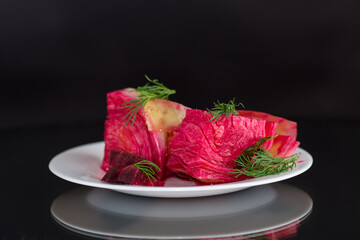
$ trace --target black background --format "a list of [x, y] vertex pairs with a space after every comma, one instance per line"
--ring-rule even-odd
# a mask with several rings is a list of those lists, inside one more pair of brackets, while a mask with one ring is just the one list
[[51, 203], [58, 195], [76, 186], [51, 175], [46, 165], [54, 155], [73, 146], [102, 140], [103, 122], [106, 116], [106, 92], [146, 84], [144, 73], [178, 92], [170, 98], [192, 108], [208, 109], [215, 100], [227, 101], [235, 97], [247, 108], [272, 113], [298, 122], [300, 144], [314, 156], [314, 165], [310, 171], [287, 182], [305, 190], [314, 200], [314, 209], [310, 218], [299, 231], [298, 239], [355, 239], [356, 228], [359, 222], [359, 201], [356, 164], [360, 130], [359, 92], [360, 66], [360, 2], [355, 0], [333, 1], [261, 1], [251, 0], [229, 1], [119, 1], [78, 1], [74, 0], [48, 1], [0, 0], [0, 143], [2, 152], [1, 197], [1, 226], [0, 239], [78, 239], [62, 229], [52, 220], [49, 210]]
[[158, 79], [170, 88], [177, 89], [177, 94], [171, 98], [193, 108], [209, 108], [215, 100], [227, 101], [235, 97], [247, 108], [269, 112], [291, 118], [306, 117], [326, 119], [330, 118], [360, 120], [358, 105], [360, 101], [356, 84], [360, 76], [360, 3], [356, 1], [212, 1], [46, 1], [14, 1], [2, 0], [0, 8], [0, 60], [2, 85], [0, 94], [2, 114], [0, 121], [0, 128], [105, 119], [105, 94], [110, 91], [130, 86], [134, 87], [145, 84], [144, 74]]

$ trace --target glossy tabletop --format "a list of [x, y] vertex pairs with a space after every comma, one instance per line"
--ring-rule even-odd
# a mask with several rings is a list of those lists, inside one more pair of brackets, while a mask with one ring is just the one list
[[[310, 170], [296, 177], [282, 181], [280, 185], [274, 184], [251, 188], [217, 198], [209, 197], [208, 212], [202, 203], [207, 197], [196, 200], [185, 200], [183, 205], [179, 199], [174, 202], [159, 202], [155, 199], [139, 198], [108, 190], [100, 190], [68, 182], [52, 174], [48, 168], [49, 161], [57, 154], [72, 147], [102, 140], [103, 125], [101, 121], [95, 122], [9, 129], [0, 132], [0, 140], [2, 153], [1, 190], [0, 239], [89, 239], [98, 238], [113, 239], [110, 235], [124, 226], [129, 226], [127, 234], [116, 236], [125, 238], [178, 239], [205, 238], [232, 239], [356, 239], [359, 220], [359, 199], [356, 164], [358, 160], [353, 151], [357, 149], [360, 126], [359, 122], [304, 120], [298, 120], [300, 145], [313, 156], [314, 162]], [[185, 205], [192, 206], [198, 204], [198, 211], [180, 211]], [[92, 232], [88, 230], [98, 228], [102, 223], [108, 231]], [[114, 201], [121, 203], [124, 208], [119, 207]], [[260, 227], [256, 233], [254, 226]], [[261, 230], [261, 223], [266, 223]], [[226, 202], [227, 208], [221, 204]], [[66, 215], [71, 217], [66, 221]], [[75, 218], [81, 222], [75, 223]], [[175, 208], [180, 210], [171, 212]], [[79, 229], [79, 223], [83, 228]]]

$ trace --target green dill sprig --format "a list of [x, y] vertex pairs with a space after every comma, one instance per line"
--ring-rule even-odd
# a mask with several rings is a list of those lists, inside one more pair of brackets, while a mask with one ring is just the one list
[[133, 165], [138, 168], [147, 176], [150, 181], [155, 180], [156, 182], [155, 174], [156, 174], [153, 168], [158, 172], [162, 171], [161, 170], [156, 164], [150, 161], [146, 160], [142, 160], [134, 164]]
[[262, 145], [263, 144], [267, 141], [271, 139], [273, 139], [277, 137], [279, 135], [277, 134], [273, 136], [269, 136], [258, 139], [255, 144], [250, 146], [244, 150], [242, 151], [241, 156], [244, 157], [253, 157], [255, 153]]
[[134, 124], [136, 117], [136, 115], [140, 108], [141, 109], [142, 109], [144, 104], [139, 100], [141, 99], [138, 99], [134, 100], [130, 100], [125, 102], [120, 108], [120, 109], [124, 109], [128, 110], [127, 114], [122, 118], [122, 120], [127, 119], [124, 125], [124, 128], [128, 123], [132, 118], [132, 124]]
[[214, 102], [214, 106], [212, 109], [208, 109], [208, 110], [213, 116], [209, 121], [209, 122], [214, 120], [214, 122], [216, 122], [220, 120], [223, 115], [226, 119], [226, 117], [231, 114], [238, 115], [238, 112], [236, 111], [236, 107], [241, 106], [244, 108], [245, 108], [243, 104], [241, 103], [235, 103], [235, 98], [226, 103], [220, 103], [220, 101]]
[[163, 99], [168, 99], [170, 95], [174, 94], [177, 92], [174, 90], [172, 90], [166, 87], [161, 83], [159, 83], [157, 79], [150, 79], [146, 74], [145, 76], [146, 80], [153, 84], [154, 85], [149, 85], [149, 83], [145, 84], [144, 86], [140, 86], [136, 88], [136, 90], [139, 94], [139, 98], [137, 99], [130, 100], [125, 102], [125, 103], [119, 108], [128, 110], [127, 114], [124, 116], [122, 120], [127, 119], [124, 125], [125, 127], [129, 122], [131, 119], [133, 124], [134, 124], [136, 117], [137, 112], [140, 110], [142, 111], [146, 103], [150, 100], [154, 98]]
[[291, 170], [295, 167], [298, 160], [300, 156], [300, 153], [298, 153], [288, 156], [280, 158], [274, 156], [264, 148], [256, 150], [253, 157], [246, 156], [242, 154], [237, 158], [235, 160], [235, 165], [240, 168], [234, 170], [230, 173], [235, 173], [237, 177], [244, 175], [252, 177], [257, 177], [271, 175], [279, 174]]

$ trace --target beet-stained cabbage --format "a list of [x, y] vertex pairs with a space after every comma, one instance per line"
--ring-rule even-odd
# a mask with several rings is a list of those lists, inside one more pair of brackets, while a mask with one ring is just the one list
[[101, 168], [108, 172], [102, 180], [107, 182], [138, 185], [161, 186], [163, 181], [153, 182], [133, 164], [146, 159], [157, 165], [162, 170], [155, 175], [159, 181], [170, 173], [183, 177], [195, 179], [203, 183], [208, 184], [239, 181], [249, 178], [245, 175], [235, 178], [236, 174], [231, 171], [235, 168], [235, 159], [247, 148], [253, 145], [261, 138], [272, 136], [278, 136], [263, 143], [262, 147], [268, 150], [273, 156], [282, 157], [292, 155], [300, 143], [296, 141], [297, 129], [297, 123], [286, 119], [261, 112], [241, 110], [238, 115], [232, 114], [222, 118], [218, 121], [210, 121], [212, 115], [207, 111], [191, 109], [175, 102], [159, 99], [151, 99], [140, 109], [136, 113], [135, 121], [130, 120], [126, 125], [128, 109], [124, 108], [130, 101], [139, 99], [139, 94], [133, 87], [115, 91], [107, 93], [107, 107], [108, 115], [105, 125], [104, 137], [105, 143], [105, 151]]
[[122, 107], [124, 103], [130, 100], [137, 99], [137, 92], [133, 89], [129, 88], [108, 93], [107, 98], [108, 118], [105, 122], [104, 140], [105, 142], [105, 150], [103, 162], [101, 167], [106, 171], [109, 169], [109, 163], [108, 159], [109, 151], [112, 150], [118, 152], [124, 152], [140, 156], [155, 163], [161, 170], [157, 178], [162, 178], [164, 173], [166, 158], [166, 148], [167, 132], [161, 132], [149, 131], [140, 109], [136, 114], [136, 118], [133, 124], [131, 120], [125, 127], [127, 110]]
[[[174, 132], [169, 144], [169, 157], [167, 163], [167, 168], [178, 175], [189, 176], [205, 183], [215, 183], [239, 181], [244, 178], [235, 178], [235, 174], [231, 173], [231, 169], [235, 168], [234, 160], [240, 155], [242, 151], [250, 146], [255, 144], [257, 140], [261, 138], [276, 135], [277, 122], [273, 122], [257, 118], [248, 117], [237, 115], [231, 115], [218, 121], [209, 121], [212, 115], [206, 111], [188, 109], [185, 118], [179, 126]], [[271, 139], [262, 146], [268, 149], [271, 147], [272, 143]]]
[[158, 99], [153, 99], [147, 102], [143, 108], [137, 111], [134, 123], [131, 119], [126, 125], [128, 110], [123, 107], [131, 104], [129, 101], [138, 99], [139, 94], [133, 87], [120, 90], [114, 91], [107, 94], [107, 104], [108, 118], [105, 122], [104, 140], [105, 142], [105, 151], [103, 161], [101, 168], [108, 172], [110, 165], [109, 151], [130, 153], [139, 156], [156, 164], [162, 170], [156, 175], [161, 180], [166, 172], [165, 166], [166, 162], [167, 139], [169, 132], [177, 127], [185, 116], [187, 108], [180, 104], [171, 101]]
[[282, 157], [288, 156], [294, 153], [294, 152], [300, 144], [300, 142], [296, 141], [297, 131], [297, 123], [293, 121], [288, 120], [284, 118], [261, 112], [245, 110], [241, 110], [237, 112], [243, 116], [253, 117], [279, 123], [277, 125], [276, 132], [278, 135], [274, 140], [272, 146], [269, 151], [273, 156]]

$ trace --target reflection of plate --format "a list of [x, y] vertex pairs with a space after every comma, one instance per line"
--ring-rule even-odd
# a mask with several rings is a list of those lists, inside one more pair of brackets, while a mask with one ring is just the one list
[[102, 189], [87, 188], [81, 187], [60, 196], [52, 203], [51, 210], [53, 217], [66, 228], [81, 234], [103, 238], [116, 237], [150, 239], [168, 239], [221, 238], [235, 236], [257, 236], [272, 232], [287, 228], [294, 222], [298, 223], [310, 213], [312, 206], [312, 200], [306, 193], [299, 189], [285, 184], [278, 183], [260, 186], [229, 194], [199, 198], [176, 199], [172, 198], [151, 198], [128, 195]]
[[49, 165], [50, 170], [59, 177], [74, 183], [94, 187], [108, 189], [135, 195], [157, 197], [190, 197], [209, 196], [233, 192], [255, 186], [281, 181], [298, 175], [304, 172], [310, 168], [312, 164], [312, 157], [309, 153], [299, 147], [296, 152], [301, 152], [300, 160], [296, 167], [292, 170], [282, 174], [268, 176], [245, 180], [240, 182], [200, 186], [190, 186], [187, 182], [182, 185], [179, 182], [166, 184], [165, 187], [119, 185], [100, 182], [100, 180], [105, 173], [100, 167], [103, 155], [104, 147], [104, 142], [98, 142], [73, 148], [59, 154], [52, 159]]

